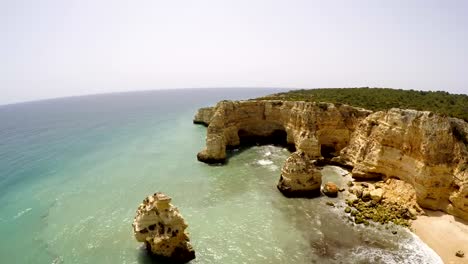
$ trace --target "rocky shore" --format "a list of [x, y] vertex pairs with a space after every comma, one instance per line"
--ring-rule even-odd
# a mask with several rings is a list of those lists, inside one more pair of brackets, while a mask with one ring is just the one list
[[[215, 107], [200, 109], [193, 122], [207, 126], [206, 148], [197, 154], [198, 160], [210, 164], [224, 164], [227, 158], [226, 151], [242, 144], [262, 144], [269, 143], [282, 144], [292, 151], [291, 156], [285, 161], [277, 187], [286, 197], [313, 197], [321, 195], [321, 191], [329, 197], [336, 197], [343, 189], [338, 190], [328, 183], [321, 187], [321, 166], [328, 164], [338, 165], [349, 170], [353, 178], [346, 191], [346, 204], [342, 209], [349, 220], [358, 225], [383, 224], [390, 227], [389, 223], [409, 227], [414, 223], [414, 231], [419, 236], [440, 255], [445, 263], [468, 263], [465, 254], [468, 250], [468, 228], [466, 224], [468, 219], [468, 123], [460, 119], [437, 115], [427, 111], [396, 109], [375, 112], [345, 105], [296, 101], [262, 100], [244, 101], [221, 101]], [[434, 212], [424, 209], [444, 211], [441, 217], [434, 217]], [[327, 204], [335, 207], [335, 202], [331, 200]], [[395, 229], [390, 228], [392, 233], [398, 233]]]
[[[426, 111], [396, 109], [374, 112], [365, 109], [344, 105], [296, 101], [262, 100], [248, 101], [222, 101], [212, 108], [202, 108], [196, 116], [193, 122], [207, 124], [206, 148], [197, 154], [198, 160], [208, 163], [226, 163], [226, 150], [247, 143], [264, 143], [269, 141], [281, 142], [296, 151], [285, 162], [277, 188], [288, 197], [303, 196], [316, 196], [320, 187], [320, 174], [313, 167], [318, 163], [333, 163], [349, 168], [354, 179], [388, 182], [393, 179], [406, 184], [414, 191], [415, 204], [419, 207], [434, 210], [441, 210], [464, 219], [468, 219], [468, 124], [461, 119], [439, 116]], [[384, 188], [375, 188], [374, 193], [384, 192]], [[395, 200], [396, 205], [403, 201]]]
[[348, 182], [349, 192], [352, 196], [346, 200], [348, 207], [345, 208], [345, 212], [350, 214], [350, 220], [352, 220], [357, 224], [363, 224], [368, 225], [370, 221], [382, 224], [387, 224], [391, 222], [394, 224], [409, 227], [410, 225], [410, 220], [415, 220], [417, 216], [423, 214], [423, 210], [416, 202], [415, 192], [412, 186], [400, 180], [393, 179], [389, 179], [384, 182], [381, 181], [373, 183], [365, 182]]

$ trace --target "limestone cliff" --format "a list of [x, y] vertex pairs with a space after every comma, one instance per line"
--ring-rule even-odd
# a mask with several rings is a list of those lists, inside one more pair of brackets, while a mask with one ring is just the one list
[[134, 235], [137, 241], [145, 243], [148, 251], [157, 256], [168, 259], [173, 263], [185, 263], [195, 258], [195, 253], [190, 243], [186, 231], [187, 225], [184, 219], [179, 212], [177, 208], [170, 204], [171, 198], [161, 193], [156, 193], [153, 195], [148, 196], [138, 208], [136, 214], [133, 224]]
[[[367, 110], [344, 105], [335, 105], [327, 103], [270, 100], [254, 101], [220, 101], [208, 114], [198, 113], [198, 119], [209, 125], [206, 140], [206, 148], [197, 155], [198, 160], [209, 163], [221, 163], [226, 160], [226, 148], [238, 146], [242, 142], [263, 138], [267, 141], [289, 144], [310, 160], [318, 159], [323, 156], [338, 156], [331, 160], [353, 168], [352, 172], [354, 178], [379, 179], [398, 178], [412, 185], [415, 189], [418, 204], [425, 208], [442, 210], [468, 220], [468, 124], [460, 119], [444, 117], [422, 111], [394, 109], [372, 113]], [[295, 158], [285, 164], [278, 188], [283, 191], [301, 187], [288, 184], [287, 167], [300, 161]], [[306, 188], [312, 188], [316, 180]], [[307, 170], [314, 171], [306, 166]]]
[[415, 189], [418, 204], [425, 208], [443, 210], [449, 213], [468, 219], [468, 155], [466, 142], [468, 142], [468, 124], [459, 119], [443, 117], [426, 112], [411, 110], [392, 109], [385, 112], [377, 112], [370, 115], [361, 122], [352, 136], [348, 146], [342, 150], [338, 160], [345, 164], [353, 167], [352, 173], [354, 178], [398, 178], [412, 185]]
[[[297, 149], [302, 151], [311, 158], [316, 158], [322, 156], [322, 151], [329, 152], [338, 152], [348, 144], [351, 134], [359, 122], [372, 112], [370, 111], [345, 105], [337, 106], [326, 103], [275, 101], [221, 101], [214, 107], [212, 116], [209, 123], [206, 141], [206, 149], [200, 152], [197, 156], [200, 161], [211, 163], [223, 163], [226, 158], [226, 148], [238, 146], [243, 141], [259, 140], [259, 138], [267, 138], [271, 141], [292, 145]], [[205, 110], [200, 110], [196, 117], [200, 117], [204, 115]]]
[[207, 126], [208, 126], [213, 115], [214, 111], [213, 112], [214, 108], [212, 107], [204, 107], [206, 108], [201, 108], [199, 109], [194, 117], [193, 122], [195, 124], [201, 124]]

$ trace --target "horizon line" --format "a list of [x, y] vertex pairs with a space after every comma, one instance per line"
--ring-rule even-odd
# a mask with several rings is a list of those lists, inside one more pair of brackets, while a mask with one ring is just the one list
[[39, 102], [55, 100], [76, 98], [83, 97], [113, 95], [133, 93], [155, 92], [158, 91], [193, 90], [202, 89], [256, 89], [287, 90], [291, 91], [296, 90], [331, 89], [348, 89], [359, 88], [382, 89], [407, 90], [435, 92], [446, 92], [452, 95], [468, 95], [464, 93], [451, 93], [447, 91], [441, 90], [421, 90], [400, 88], [382, 87], [359, 86], [349, 87], [315, 87], [311, 88], [297, 87], [278, 87], [250, 86], [246, 86], [232, 87], [229, 86], [225, 87], [204, 87], [174, 88], [162, 88], [135, 90], [129, 90], [97, 93], [81, 94], [62, 96], [53, 97], [41, 98], [30, 100], [12, 102], [10, 103], [0, 104], [0, 107]]

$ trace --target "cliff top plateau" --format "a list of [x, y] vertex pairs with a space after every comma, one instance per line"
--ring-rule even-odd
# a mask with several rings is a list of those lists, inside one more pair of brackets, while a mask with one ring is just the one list
[[359, 88], [335, 88], [296, 90], [270, 95], [256, 99], [257, 100], [275, 100], [329, 102], [336, 104], [346, 104], [371, 110], [376, 111], [388, 110], [392, 108], [411, 109], [422, 111], [430, 111], [442, 115], [459, 118], [468, 121], [468, 95], [464, 94], [453, 94], [443, 91], [425, 91], [407, 90], [384, 88], [374, 88], [363, 87]]

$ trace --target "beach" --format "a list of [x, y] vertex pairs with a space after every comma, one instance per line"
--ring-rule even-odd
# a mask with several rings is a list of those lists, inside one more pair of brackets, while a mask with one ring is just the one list
[[[412, 223], [412, 227], [416, 235], [435, 251], [442, 259], [445, 264], [460, 264], [468, 263], [468, 222], [442, 212], [426, 210], [427, 216], [420, 216]], [[455, 254], [458, 250], [462, 250], [465, 254], [464, 258], [457, 257]]]

